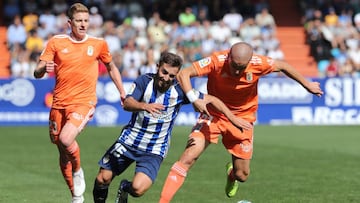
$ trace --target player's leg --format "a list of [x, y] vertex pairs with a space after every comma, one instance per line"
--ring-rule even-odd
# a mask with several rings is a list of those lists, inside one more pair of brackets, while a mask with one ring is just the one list
[[139, 173], [136, 173], [132, 181], [128, 181], [127, 179], [123, 179], [120, 183], [115, 203], [127, 203], [128, 201], [128, 194], [129, 194], [133, 197], [139, 197], [145, 194], [145, 193], [151, 186], [153, 182], [150, 177], [145, 174], [141, 172], [137, 172]]
[[120, 174], [126, 170], [133, 162], [133, 160], [123, 155], [127, 153], [127, 149], [121, 144], [116, 140], [107, 150], [98, 163], [100, 167], [99, 171], [95, 179], [93, 189], [93, 199], [95, 203], [105, 203], [107, 198], [109, 186], [112, 181], [114, 177]]
[[59, 138], [60, 132], [61, 132], [63, 123], [65, 123], [66, 119], [65, 111], [63, 110], [56, 109], [52, 109], [50, 110], [49, 121], [49, 133], [52, 144], [56, 144], [59, 154], [59, 164], [61, 172], [68, 187], [71, 192], [72, 195], [73, 193], [73, 189], [72, 170], [72, 165], [67, 156], [66, 151], [63, 146], [60, 142]]
[[70, 189], [72, 196], [73, 194], [73, 186], [72, 169], [72, 165], [68, 158], [65, 150], [63, 146], [64, 145], [58, 144], [57, 145], [59, 153], [59, 163], [60, 169], [67, 185], [68, 185], [69, 191]]
[[95, 108], [92, 106], [83, 105], [85, 106], [81, 106], [71, 107], [65, 110], [66, 118], [66, 122], [62, 129], [60, 133], [59, 138], [60, 143], [64, 146], [67, 155], [72, 165], [73, 175], [72, 173], [73, 183], [73, 195], [78, 197], [83, 196], [86, 187], [83, 169], [81, 167], [80, 152], [80, 148], [76, 140], [76, 138], [86, 125], [93, 115]]
[[127, 180], [122, 180], [119, 187], [117, 200], [118, 198], [120, 203], [127, 203], [127, 194], [129, 194], [133, 197], [139, 197], [145, 194], [146, 191], [151, 187], [157, 176], [162, 162], [163, 158], [162, 156], [149, 153], [137, 150], [131, 150], [132, 158], [136, 161], [135, 175], [131, 182]]
[[246, 160], [232, 156], [233, 157], [233, 161], [228, 163], [226, 166], [227, 181], [226, 183], [225, 192], [228, 197], [233, 197], [235, 196], [237, 192], [239, 187], [239, 183], [237, 182], [245, 182], [250, 173], [250, 160]]
[[[77, 127], [73, 124], [69, 122], [67, 122], [63, 128], [63, 129], [60, 134], [60, 141], [65, 150], [66, 155], [71, 163], [72, 165], [72, 170], [73, 188], [73, 192], [74, 196], [82, 196], [85, 190], [85, 182], [84, 175], [83, 171], [81, 167], [80, 156], [80, 149], [78, 144], [75, 138], [78, 133], [78, 131]], [[73, 142], [69, 141], [68, 137], [74, 137], [71, 141]]]
[[232, 156], [233, 158], [233, 175], [235, 178], [237, 180], [241, 182], [245, 182], [248, 178], [250, 174], [250, 159], [246, 159], [238, 158], [234, 156]]
[[226, 148], [232, 156], [232, 162], [227, 164], [226, 167], [227, 178], [225, 190], [227, 197], [234, 197], [238, 190], [239, 186], [239, 182], [245, 182], [250, 174], [250, 160], [252, 156], [253, 148], [253, 129], [241, 131], [232, 125], [230, 124], [223, 124], [223, 126], [226, 126], [227, 131], [223, 135], [223, 143]]
[[188, 170], [194, 165], [196, 161], [200, 156], [202, 152], [206, 149], [210, 142], [203, 137], [196, 137], [196, 136], [189, 139], [185, 150], [178, 161], [174, 163], [170, 170], [163, 187], [161, 194], [160, 203], [165, 203], [170, 202], [175, 194], [180, 188], [184, 182], [186, 178]]
[[111, 182], [113, 178], [113, 172], [110, 170], [102, 168], [100, 168], [97, 176], [94, 182], [93, 191], [93, 197], [94, 203], [105, 203], [108, 195], [108, 189]]
[[220, 132], [217, 126], [217, 118], [213, 118], [203, 114], [199, 118], [191, 133], [185, 150], [178, 161], [173, 164], [166, 179], [162, 190], [160, 199], [159, 203], [166, 203], [170, 202], [174, 195], [180, 188], [184, 182], [188, 171], [195, 163], [202, 153], [207, 147], [211, 143], [216, 143]]

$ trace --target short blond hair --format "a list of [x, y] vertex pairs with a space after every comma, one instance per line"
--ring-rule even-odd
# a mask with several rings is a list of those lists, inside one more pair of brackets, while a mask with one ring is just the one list
[[88, 8], [84, 5], [80, 3], [74, 3], [73, 6], [72, 4], [68, 10], [67, 15], [69, 19], [73, 19], [74, 14], [77, 13], [82, 12], [89, 13], [89, 12]]

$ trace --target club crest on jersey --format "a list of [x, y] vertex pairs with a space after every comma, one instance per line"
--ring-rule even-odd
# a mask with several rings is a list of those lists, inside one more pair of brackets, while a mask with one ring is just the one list
[[249, 82], [253, 80], [253, 74], [251, 72], [247, 72], [246, 75], [246, 80]]
[[207, 58], [201, 59], [198, 63], [201, 68], [202, 68], [210, 64], [211, 62], [211, 58], [209, 57], [205, 57]]
[[92, 46], [88, 46], [87, 53], [88, 56], [92, 56], [94, 52], [94, 48]]

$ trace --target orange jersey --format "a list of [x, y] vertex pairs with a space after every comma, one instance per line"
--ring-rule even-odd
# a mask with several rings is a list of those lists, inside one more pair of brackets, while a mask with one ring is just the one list
[[45, 49], [41, 55], [39, 60], [46, 61], [54, 61], [57, 65], [55, 68], [55, 74], [56, 82], [54, 92], [53, 108], [62, 109], [69, 105], [85, 104], [96, 105], [97, 100], [96, 95], [96, 87], [98, 76], [98, 59], [105, 63], [111, 62], [112, 57], [109, 51], [107, 43], [103, 39], [87, 36], [83, 41], [74, 41], [67, 35], [56, 35], [49, 40]]
[[[256, 121], [256, 112], [258, 108], [258, 100], [257, 87], [259, 78], [274, 71], [273, 63], [273, 59], [268, 57], [254, 54], [243, 74], [239, 77], [233, 77], [230, 73], [230, 66], [228, 58], [229, 50], [212, 53], [212, 55], [208, 57], [193, 63], [198, 75], [202, 76], [207, 75], [208, 79], [207, 88], [208, 94], [216, 96], [225, 103], [227, 107], [231, 110], [233, 114], [241, 117], [251, 122]], [[215, 109], [209, 108], [209, 110], [212, 115], [219, 116], [226, 119], [224, 115], [222, 115], [217, 111]]]

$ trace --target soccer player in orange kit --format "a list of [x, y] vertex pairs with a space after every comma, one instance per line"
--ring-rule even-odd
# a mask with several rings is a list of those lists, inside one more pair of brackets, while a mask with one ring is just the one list
[[173, 197], [185, 180], [188, 171], [196, 161], [209, 144], [218, 142], [219, 135], [221, 134], [223, 144], [232, 157], [232, 163], [226, 164], [227, 182], [225, 189], [227, 197], [234, 197], [238, 189], [238, 182], [245, 182], [250, 174], [250, 162], [253, 152], [253, 129], [239, 129], [230, 124], [224, 115], [214, 110], [211, 106], [207, 107], [204, 103], [193, 94], [190, 78], [198, 76], [208, 76], [208, 81], [207, 86], [208, 94], [214, 95], [224, 102], [233, 114], [250, 122], [254, 123], [256, 119], [256, 112], [258, 108], [258, 102], [257, 87], [259, 78], [267, 74], [280, 71], [300, 84], [309, 92], [320, 97], [323, 93], [318, 82], [311, 82], [302, 76], [299, 72], [286, 62], [278, 60], [274, 60], [265, 56], [254, 54], [252, 46], [244, 42], [237, 42], [228, 50], [215, 52], [210, 56], [193, 63], [190, 67], [183, 69], [178, 73], [177, 78], [181, 86], [186, 93], [189, 99], [193, 101], [193, 105], [202, 112], [206, 107], [211, 115], [201, 114], [191, 133], [185, 150], [178, 161], [174, 163], [170, 170], [162, 190], [159, 203], [165, 203], [170, 202]]
[[47, 73], [54, 72], [56, 82], [53, 93], [53, 101], [49, 117], [49, 132], [51, 141], [57, 146], [59, 153], [59, 165], [64, 178], [71, 192], [73, 203], [82, 203], [84, 200], [83, 194], [85, 190], [85, 183], [83, 171], [80, 162], [80, 149], [76, 139], [87, 123], [92, 118], [97, 101], [96, 92], [96, 87], [98, 76], [98, 61], [102, 61], [105, 64], [110, 76], [119, 92], [121, 103], [125, 97], [125, 91], [123, 87], [121, 76], [118, 69], [112, 61], [112, 57], [109, 51], [108, 46], [105, 40], [87, 35], [87, 30], [89, 26], [89, 11], [87, 7], [80, 3], [75, 3], [68, 9], [69, 24], [71, 31], [69, 35], [56, 35], [49, 40], [45, 49], [40, 56], [38, 65], [34, 72], [35, 78], [41, 78]]

